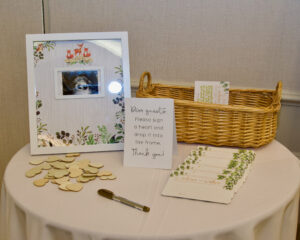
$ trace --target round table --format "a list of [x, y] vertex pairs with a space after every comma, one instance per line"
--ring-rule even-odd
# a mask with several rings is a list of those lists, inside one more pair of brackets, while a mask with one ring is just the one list
[[[31, 179], [25, 177], [25, 171], [31, 168], [28, 160], [40, 158], [45, 156], [31, 156], [29, 152], [29, 144], [22, 148], [11, 160], [6, 169], [2, 188], [1, 201], [1, 232], [5, 237], [0, 236], [1, 239], [16, 240], [61, 240], [138, 239], [203, 239], [207, 240], [264, 239], [295, 239], [297, 226], [299, 178], [300, 174], [298, 160], [288, 149], [275, 140], [269, 144], [256, 150], [256, 159], [247, 180], [237, 193], [229, 205], [185, 199], [161, 196], [161, 193], [167, 181], [170, 171], [157, 169], [132, 168], [122, 167], [123, 152], [83, 153], [79, 158], [104, 163], [104, 169], [110, 169], [118, 178], [113, 181], [102, 181], [98, 179], [85, 184], [83, 190], [79, 192], [65, 192], [57, 189], [57, 185], [49, 183], [44, 187], [38, 188], [31, 183], [39, 176]], [[106, 188], [119, 195], [150, 207], [150, 212], [146, 213], [102, 197], [96, 194], [99, 188]], [[173, 159], [173, 169], [198, 145], [180, 143], [177, 154]]]

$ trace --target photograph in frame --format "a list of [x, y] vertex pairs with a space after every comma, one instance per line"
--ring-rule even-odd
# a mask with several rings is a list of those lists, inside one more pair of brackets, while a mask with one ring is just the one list
[[59, 68], [55, 69], [55, 91], [57, 99], [76, 98], [105, 97], [104, 73], [103, 68], [99, 67], [93, 67], [91, 68]]
[[30, 129], [30, 136], [31, 154], [41, 154], [122, 150], [124, 139], [124, 97], [130, 97], [130, 82], [128, 48], [128, 38], [126, 32], [110, 32], [106, 33], [42, 34], [26, 35], [28, 82]]

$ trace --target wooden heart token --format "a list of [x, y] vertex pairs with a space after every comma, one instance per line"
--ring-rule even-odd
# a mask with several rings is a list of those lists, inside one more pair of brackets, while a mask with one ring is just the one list
[[112, 174], [112, 175], [106, 177], [110, 180], [115, 180], [117, 177], [116, 176]]
[[82, 169], [86, 167], [88, 167], [88, 166], [90, 162], [90, 160], [86, 159], [78, 161], [78, 164], [79, 168], [83, 168]]
[[65, 166], [68, 168], [74, 167], [79, 168], [79, 166], [78, 162], [74, 162], [70, 163], [66, 163]]
[[43, 170], [39, 167], [35, 167], [29, 170], [25, 173], [26, 177], [30, 178], [35, 176], [41, 173], [42, 171]]
[[80, 176], [83, 172], [81, 169], [77, 168], [75, 168], [71, 167], [70, 169], [69, 167], [69, 172], [70, 172], [69, 176], [72, 178], [76, 178]]
[[63, 182], [63, 183], [59, 185], [59, 189], [61, 190], [68, 191], [70, 190], [67, 188], [67, 185], [69, 185], [73, 183], [69, 181], [67, 181]]
[[31, 165], [38, 165], [44, 162], [46, 160], [42, 159], [34, 159], [29, 162]]
[[49, 181], [48, 179], [43, 178], [41, 179], [34, 180], [33, 184], [38, 187], [41, 187], [46, 185]]
[[43, 177], [46, 179], [55, 179], [54, 175], [52, 175], [48, 173]]
[[66, 188], [71, 191], [76, 192], [80, 191], [83, 187], [83, 184], [79, 183], [71, 183], [73, 184], [66, 185]]
[[48, 162], [54, 162], [60, 160], [60, 157], [56, 156], [49, 156], [47, 160], [45, 161]]
[[104, 165], [100, 163], [90, 163], [88, 164], [90, 167], [97, 168], [102, 168]]
[[69, 175], [69, 171], [67, 170], [59, 169], [55, 169], [54, 173], [54, 177], [57, 178], [61, 178], [67, 175]]
[[65, 182], [69, 181], [69, 177], [67, 176], [65, 177], [64, 177], [57, 179], [52, 180], [51, 182], [55, 184], [59, 184], [59, 185], [63, 183], [64, 182]]
[[40, 165], [41, 169], [46, 170], [47, 170], [51, 169], [51, 165], [47, 162], [44, 162]]
[[108, 176], [112, 175], [112, 172], [105, 170], [106, 171], [102, 171], [98, 172], [97, 176], [101, 177], [102, 176]]
[[89, 177], [85, 177], [81, 175], [81, 177], [80, 175], [77, 179], [77, 182], [85, 183], [93, 180], [97, 177], [93, 176]]
[[58, 161], [60, 161], [68, 163], [74, 162], [73, 161], [77, 158], [73, 157], [62, 157], [64, 158], [60, 158], [60, 160]]
[[68, 157], [76, 157], [80, 156], [80, 153], [69, 153], [64, 156]]
[[99, 178], [102, 180], [113, 180], [117, 178], [115, 175], [111, 175], [109, 176], [100, 176]]
[[88, 167], [83, 168], [83, 169], [85, 173], [97, 174], [98, 173], [98, 169], [97, 168], [86, 166]]
[[85, 173], [83, 173], [82, 176], [85, 177], [97, 177], [97, 174]]
[[51, 162], [50, 165], [56, 169], [66, 169], [65, 163], [57, 161], [55, 162]]

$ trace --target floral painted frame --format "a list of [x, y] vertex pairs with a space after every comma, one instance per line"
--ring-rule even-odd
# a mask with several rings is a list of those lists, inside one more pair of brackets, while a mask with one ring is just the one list
[[54, 34], [34, 34], [26, 35], [29, 110], [31, 155], [77, 152], [110, 151], [123, 150], [125, 114], [124, 97], [131, 97], [130, 86], [129, 59], [128, 48], [128, 37], [127, 32], [105, 32], [101, 33], [76, 33]]

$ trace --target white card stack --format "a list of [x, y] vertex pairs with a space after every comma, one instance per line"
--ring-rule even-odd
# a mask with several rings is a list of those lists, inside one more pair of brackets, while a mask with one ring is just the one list
[[229, 99], [229, 87], [230, 83], [221, 81], [220, 82], [216, 81], [195, 81], [194, 96], [194, 101], [198, 102], [207, 103], [220, 104], [224, 104], [228, 105]]

